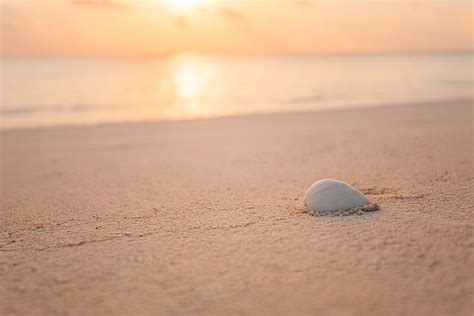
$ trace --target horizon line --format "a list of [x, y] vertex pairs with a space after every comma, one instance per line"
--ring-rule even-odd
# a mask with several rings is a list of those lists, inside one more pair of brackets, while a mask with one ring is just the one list
[[152, 59], [169, 58], [183, 56], [221, 57], [240, 57], [244, 58], [249, 57], [335, 57], [392, 56], [441, 55], [465, 55], [474, 54], [474, 49], [456, 49], [452, 50], [448, 49], [446, 50], [432, 50], [382, 51], [378, 52], [374, 51], [363, 52], [298, 52], [246, 53], [212, 52], [186, 51], [182, 51], [164, 53], [142, 54], [0, 54], [0, 59], [25, 59], [29, 58], [33, 59], [37, 58], [48, 59]]

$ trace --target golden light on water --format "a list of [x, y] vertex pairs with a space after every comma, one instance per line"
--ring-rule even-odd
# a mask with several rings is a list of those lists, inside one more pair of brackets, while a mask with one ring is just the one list
[[200, 114], [205, 115], [206, 111], [205, 106], [205, 99], [208, 93], [208, 85], [214, 73], [212, 66], [200, 59], [189, 57], [181, 57], [175, 60], [175, 63], [173, 69], [172, 80], [175, 92], [182, 109], [185, 113]]
[[187, 100], [193, 99], [199, 96], [202, 92], [202, 85], [203, 83], [199, 75], [195, 69], [184, 66], [177, 69], [176, 74], [175, 72], [174, 80], [176, 87], [177, 93], [178, 91], [179, 96]]

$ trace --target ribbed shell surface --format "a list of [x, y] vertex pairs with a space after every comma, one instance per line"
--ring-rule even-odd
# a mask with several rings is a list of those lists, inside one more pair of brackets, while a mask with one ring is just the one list
[[324, 212], [343, 210], [352, 208], [365, 206], [368, 202], [368, 199], [359, 191], [357, 189], [342, 181], [331, 179], [325, 179], [316, 182], [308, 188], [305, 194], [304, 203], [307, 208], [314, 211], [326, 211]]

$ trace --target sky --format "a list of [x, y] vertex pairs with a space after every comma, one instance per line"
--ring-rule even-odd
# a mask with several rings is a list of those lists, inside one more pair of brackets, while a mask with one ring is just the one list
[[241, 54], [327, 54], [473, 51], [473, 9], [471, 1], [457, 0], [437, 1], [429, 0], [217, 0], [0, 0], [1, 14], [1, 56], [112, 56], [145, 57], [178, 53]]

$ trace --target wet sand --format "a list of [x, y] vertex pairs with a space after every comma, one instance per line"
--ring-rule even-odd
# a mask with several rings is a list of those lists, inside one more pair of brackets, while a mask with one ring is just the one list
[[[1, 132], [0, 301], [0, 315], [89, 315], [93, 314], [190, 315], [472, 315], [474, 308], [474, 272], [473, 125], [472, 101], [452, 101], [439, 103], [346, 110], [261, 115], [193, 121], [50, 128]], [[324, 178], [336, 178], [353, 184], [382, 208], [378, 212], [340, 217], [311, 216], [300, 212], [299, 207], [306, 188], [315, 181]]]

